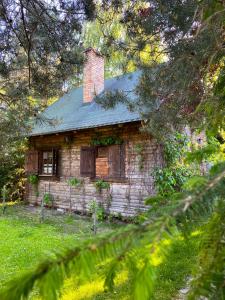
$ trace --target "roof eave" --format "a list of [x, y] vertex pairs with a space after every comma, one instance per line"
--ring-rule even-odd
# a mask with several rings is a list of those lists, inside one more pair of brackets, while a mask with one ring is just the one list
[[34, 134], [31, 133], [27, 136], [30, 137], [40, 136], [47, 135], [61, 133], [68, 132], [72, 131], [77, 130], [87, 129], [96, 128], [113, 125], [123, 124], [128, 123], [137, 122], [143, 120], [140, 118], [135, 118], [131, 120], [127, 120], [115, 122], [109, 122], [98, 125], [89, 126], [91, 125], [76, 127], [75, 127], [68, 129], [57, 130], [53, 131], [45, 132], [34, 133]]

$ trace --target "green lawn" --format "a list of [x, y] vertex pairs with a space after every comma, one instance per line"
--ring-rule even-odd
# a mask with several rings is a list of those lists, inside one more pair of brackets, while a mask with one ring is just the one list
[[[9, 279], [23, 271], [34, 266], [43, 258], [52, 255], [52, 251], [56, 251], [65, 247], [71, 247], [81, 240], [92, 235], [90, 219], [78, 216], [58, 215], [54, 212], [48, 211], [48, 216], [43, 224], [39, 224], [39, 215], [27, 208], [20, 206], [16, 207], [9, 207], [4, 216], [0, 215], [0, 234], [1, 238], [0, 245], [0, 287], [2, 287]], [[171, 248], [167, 264], [159, 259], [156, 263], [158, 278], [155, 290], [155, 299], [174, 299], [179, 289], [185, 286], [186, 279], [196, 261], [198, 232], [195, 232], [187, 243], [180, 235], [172, 246], [168, 240], [166, 246]], [[72, 279], [67, 281], [65, 284], [63, 300], [94, 299], [131, 299], [130, 296], [131, 287], [127, 281], [126, 271], [118, 276], [116, 288], [113, 293], [103, 291], [103, 279], [97, 274], [93, 274], [93, 279], [90, 283], [81, 285], [75, 289]], [[103, 223], [99, 225], [99, 232], [111, 231], [120, 225]]]

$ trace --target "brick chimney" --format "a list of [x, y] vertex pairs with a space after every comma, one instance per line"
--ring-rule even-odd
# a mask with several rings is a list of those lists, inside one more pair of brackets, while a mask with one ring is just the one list
[[104, 59], [102, 55], [98, 52], [92, 48], [88, 48], [85, 52], [86, 56], [86, 60], [84, 65], [83, 74], [83, 102], [86, 103], [92, 102], [93, 98], [104, 90]]

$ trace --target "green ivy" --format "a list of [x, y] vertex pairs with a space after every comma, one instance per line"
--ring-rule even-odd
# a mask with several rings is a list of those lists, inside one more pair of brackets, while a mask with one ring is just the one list
[[104, 189], [108, 189], [110, 188], [110, 184], [107, 182], [101, 179], [99, 181], [98, 179], [95, 183], [95, 187], [98, 192], [101, 192], [103, 188]]
[[119, 137], [113, 136], [101, 137], [98, 136], [94, 137], [91, 141], [91, 145], [96, 146], [104, 146], [117, 144], [119, 145], [123, 143], [123, 140]]
[[49, 205], [51, 205], [52, 207], [53, 203], [53, 195], [49, 193], [45, 193], [43, 197], [43, 200], [44, 204]]
[[82, 185], [83, 184], [83, 180], [76, 178], [71, 178], [68, 180], [68, 184], [73, 187], [78, 187]]
[[92, 229], [95, 235], [97, 232], [97, 221], [103, 221], [105, 218], [105, 211], [103, 206], [98, 204], [96, 200], [92, 200], [89, 204], [89, 210], [92, 215], [93, 221]]
[[139, 169], [141, 172], [144, 168], [144, 154], [143, 156], [144, 149], [144, 145], [140, 143], [136, 144], [134, 148], [136, 153], [137, 153], [138, 163]]
[[106, 217], [104, 207], [100, 206], [98, 206], [97, 213], [97, 220], [99, 221], [103, 221], [105, 218]]
[[164, 196], [162, 197], [168, 196], [181, 191], [184, 184], [190, 177], [193, 173], [192, 167], [188, 164], [184, 162], [184, 156], [188, 149], [188, 145], [189, 141], [187, 135], [176, 132], [173, 136], [164, 143], [164, 152], [163, 152], [166, 165], [160, 168], [159, 167], [155, 168], [153, 174], [156, 188], [159, 196]]
[[179, 166], [181, 167], [171, 167], [159, 168], [155, 169], [154, 174], [155, 184], [157, 188], [158, 193], [163, 196], [166, 196], [174, 193], [180, 191], [181, 188], [187, 179], [191, 176], [192, 172], [189, 168], [184, 166]]
[[34, 185], [34, 186], [38, 184], [39, 180], [39, 179], [38, 175], [34, 174], [32, 174], [28, 176], [28, 182], [33, 185]]
[[189, 141], [187, 135], [176, 132], [170, 139], [166, 140], [164, 144], [164, 156], [167, 166], [173, 165], [177, 163], [177, 162], [181, 160], [184, 154], [187, 150]]
[[33, 187], [37, 198], [39, 195], [38, 188], [39, 176], [35, 174], [32, 174], [28, 176], [28, 181]]

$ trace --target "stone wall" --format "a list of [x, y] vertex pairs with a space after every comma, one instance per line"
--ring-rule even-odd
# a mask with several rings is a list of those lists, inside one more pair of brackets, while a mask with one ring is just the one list
[[[49, 193], [53, 195], [54, 199], [54, 205], [57, 207], [83, 212], [87, 211], [89, 206], [90, 201], [95, 199], [104, 206], [107, 213], [120, 213], [123, 215], [133, 215], [142, 210], [146, 209], [144, 202], [145, 197], [154, 193], [154, 186], [152, 174], [154, 167], [162, 164], [162, 149], [152, 137], [139, 131], [140, 122], [111, 127], [109, 126], [103, 128], [73, 132], [66, 134], [61, 134], [38, 137], [34, 137], [30, 139], [31, 147], [38, 149], [43, 149], [46, 147], [59, 147], [59, 179], [41, 177], [39, 182], [38, 197], [30, 184], [28, 187], [28, 201], [32, 203], [40, 203], [45, 193]], [[94, 184], [95, 180], [88, 178], [83, 178], [84, 182], [80, 187], [72, 187], [68, 185], [69, 178], [80, 178], [80, 148], [83, 146], [89, 146], [92, 138], [97, 134], [104, 136], [108, 136], [115, 135], [121, 137], [125, 144], [125, 179], [121, 179], [110, 181], [110, 190], [102, 190], [102, 193], [97, 192]], [[66, 143], [67, 139], [70, 143]], [[66, 136], [71, 138], [65, 138]]]

